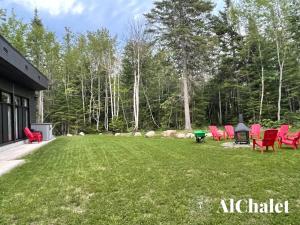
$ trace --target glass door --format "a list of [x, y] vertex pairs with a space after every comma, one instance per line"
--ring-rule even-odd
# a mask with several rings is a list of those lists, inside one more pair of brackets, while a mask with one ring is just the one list
[[10, 94], [3, 92], [1, 94], [1, 107], [2, 111], [1, 113], [2, 131], [2, 143], [8, 142], [13, 140], [13, 126], [12, 107], [12, 98], [11, 94]]

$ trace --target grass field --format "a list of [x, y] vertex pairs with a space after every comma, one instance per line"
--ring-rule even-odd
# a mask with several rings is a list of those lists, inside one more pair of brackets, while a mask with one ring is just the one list
[[[184, 140], [160, 138], [148, 139], [141, 137], [86, 136], [82, 137], [59, 138], [26, 158], [27, 163], [0, 178], [0, 224], [29, 224], [33, 225], [52, 224], [93, 224], [108, 225], [112, 224], [129, 225], [151, 224], [155, 225], [220, 224], [232, 225], [237, 224], [255, 224], [259, 225], [278, 224], [286, 225], [291, 224], [300, 225], [300, 150], [295, 151], [288, 149], [283, 152], [262, 154], [246, 149], [223, 149], [219, 143], [210, 140], [202, 144], [196, 144], [194, 140]], [[252, 198], [257, 201], [264, 202], [271, 198], [277, 201], [289, 201], [290, 214], [226, 214], [221, 211], [220, 200], [229, 198], [240, 199]]]

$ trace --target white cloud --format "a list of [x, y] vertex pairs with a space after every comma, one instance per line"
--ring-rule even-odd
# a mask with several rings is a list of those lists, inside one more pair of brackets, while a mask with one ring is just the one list
[[75, 14], [80, 14], [84, 11], [85, 7], [83, 3], [77, 0], [11, 0], [9, 1], [20, 5], [30, 10], [34, 10], [36, 8], [41, 11], [45, 11], [49, 13], [50, 15], [55, 16], [56, 16], [64, 14], [70, 14], [68, 13]]

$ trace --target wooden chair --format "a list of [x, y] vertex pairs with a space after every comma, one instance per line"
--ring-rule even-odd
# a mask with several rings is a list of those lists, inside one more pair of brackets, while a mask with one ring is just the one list
[[224, 133], [223, 131], [219, 131], [216, 126], [209, 126], [209, 129], [211, 133], [214, 140], [220, 141], [223, 136], [224, 138]]
[[261, 125], [259, 124], [253, 124], [251, 127], [249, 134], [251, 139], [257, 138], [255, 139], [260, 139], [261, 135], [260, 137]]
[[224, 128], [225, 126], [225, 130], [228, 138], [230, 139], [234, 139], [234, 127], [231, 125], [225, 125]]
[[29, 128], [27, 126], [25, 129], [24, 127], [24, 132], [29, 141], [29, 143], [31, 143], [35, 141], [37, 141], [39, 144], [42, 140], [42, 138], [43, 138], [41, 133], [39, 132], [31, 132]]
[[290, 146], [295, 150], [298, 148], [298, 143], [300, 139], [300, 131], [294, 136], [288, 136], [280, 137], [278, 142], [279, 144], [279, 148], [282, 148], [282, 144], [284, 144]]
[[278, 139], [284, 138], [288, 133], [289, 129], [289, 125], [285, 124], [284, 124], [280, 126], [277, 137], [278, 141], [280, 140]]
[[254, 151], [257, 144], [258, 148], [259, 146], [262, 154], [265, 146], [266, 150], [267, 150], [270, 145], [275, 153], [275, 151], [274, 144], [277, 138], [278, 130], [276, 129], [269, 129], [264, 132], [264, 136], [262, 140], [253, 139], [253, 149]]

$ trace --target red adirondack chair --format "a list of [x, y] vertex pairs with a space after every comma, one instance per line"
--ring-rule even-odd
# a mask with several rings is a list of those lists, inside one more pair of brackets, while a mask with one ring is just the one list
[[234, 137], [234, 127], [231, 125], [225, 125], [225, 127], [224, 125], [227, 136], [229, 139], [233, 139]]
[[30, 143], [35, 142], [33, 141], [37, 141], [38, 143], [42, 141], [42, 134], [39, 132], [31, 132], [29, 128], [27, 126], [25, 129], [24, 127], [24, 132]]
[[260, 147], [261, 151], [262, 154], [263, 152], [263, 150], [265, 146], [267, 151], [269, 146], [271, 146], [274, 152], [275, 152], [274, 144], [277, 138], [278, 130], [276, 129], [269, 129], [264, 132], [264, 136], [262, 140], [253, 139], [253, 150], [255, 150], [256, 145]]
[[254, 124], [251, 126], [250, 133], [249, 131], [250, 138], [255, 139], [253, 138], [260, 139], [260, 137], [261, 125], [259, 124]]
[[289, 129], [289, 125], [285, 124], [284, 124], [280, 126], [277, 137], [278, 138], [278, 142], [280, 138], [284, 138], [288, 133]]
[[209, 129], [212, 134], [213, 139], [220, 141], [223, 136], [224, 138], [224, 132], [219, 130], [218, 130], [216, 126], [209, 126]]
[[278, 143], [279, 143], [279, 147], [281, 148], [283, 143], [284, 144], [292, 147], [295, 151], [298, 147], [298, 143], [300, 139], [300, 131], [294, 136], [288, 136], [280, 137]]

